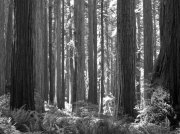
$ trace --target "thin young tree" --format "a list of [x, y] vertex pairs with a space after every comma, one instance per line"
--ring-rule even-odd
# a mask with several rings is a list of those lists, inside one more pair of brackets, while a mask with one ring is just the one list
[[120, 85], [120, 89], [118, 92], [116, 115], [114, 116], [118, 117], [122, 115], [122, 114], [126, 114], [130, 116], [134, 116], [135, 114], [134, 110], [135, 102], [135, 53], [136, 43], [135, 39], [136, 35], [135, 30], [136, 26], [135, 25], [135, 11], [134, 13], [135, 7], [135, 1], [129, 0], [118, 0], [117, 3], [117, 52], [118, 56], [119, 72], [119, 77], [117, 80], [120, 82], [119, 87]]
[[34, 86], [33, 65], [34, 58], [33, 53], [33, 39], [34, 11], [34, 0], [25, 0], [27, 1], [21, 0], [14, 0], [15, 12], [15, 41], [13, 45], [12, 52], [12, 63], [11, 70], [12, 68], [11, 78], [12, 88], [10, 92], [11, 95], [10, 100], [10, 108], [12, 109], [21, 108], [23, 105], [26, 110], [33, 110], [35, 109], [34, 98], [34, 90], [35, 84]]

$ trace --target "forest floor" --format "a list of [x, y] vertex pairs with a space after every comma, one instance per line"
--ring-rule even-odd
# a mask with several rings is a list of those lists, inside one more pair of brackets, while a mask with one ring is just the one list
[[9, 96], [4, 95], [0, 97], [0, 134], [180, 134], [180, 128], [174, 131], [170, 131], [168, 126], [164, 124], [158, 125], [152, 123], [138, 122], [139, 123], [132, 122], [132, 118], [125, 116], [117, 120], [112, 117], [114, 116], [106, 115], [98, 115], [98, 110], [97, 112], [98, 107], [94, 105], [80, 102], [77, 110], [76, 108], [73, 114], [69, 109], [61, 110], [54, 106], [48, 105], [45, 106], [45, 112], [41, 114], [34, 111], [26, 111], [21, 109], [14, 111], [9, 111]]

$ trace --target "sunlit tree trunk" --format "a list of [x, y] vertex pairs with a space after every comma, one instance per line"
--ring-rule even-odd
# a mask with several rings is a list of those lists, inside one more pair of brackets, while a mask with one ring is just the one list
[[23, 106], [27, 110], [33, 110], [35, 109], [34, 100], [34, 90], [35, 84], [34, 86], [33, 65], [34, 60], [33, 51], [33, 29], [35, 17], [34, 14], [34, 8], [33, 3], [34, 5], [34, 0], [26, 0], [28, 1], [20, 0], [14, 0], [15, 8], [15, 43], [13, 44], [12, 53], [12, 64], [11, 69], [12, 67], [11, 79], [12, 87], [10, 101], [10, 105], [11, 109], [19, 108]]
[[141, 78], [140, 80], [141, 76], [141, 52], [142, 54], [141, 50], [142, 46], [141, 47], [142, 43], [142, 30], [141, 15], [141, 10], [140, 12], [141, 5], [140, 7], [141, 3], [141, 0], [136, 0], [136, 8], [138, 9], [136, 13], [136, 20], [137, 20], [136, 24], [137, 28], [136, 33], [137, 37], [136, 40], [137, 38], [136, 43], [136, 84], [137, 82], [136, 87], [136, 100], [137, 104], [139, 107], [140, 109], [141, 99], [141, 93], [140, 89], [141, 85]]
[[103, 8], [104, 0], [101, 0], [101, 73], [102, 71], [101, 78], [101, 83], [100, 98], [99, 109], [99, 113], [103, 113], [103, 104], [104, 90], [104, 28], [103, 21], [104, 23], [103, 18], [104, 13], [103, 15], [103, 10], [104, 6]]

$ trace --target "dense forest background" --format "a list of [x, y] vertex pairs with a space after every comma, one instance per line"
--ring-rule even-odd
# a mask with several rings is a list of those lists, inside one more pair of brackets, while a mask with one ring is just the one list
[[74, 134], [117, 134], [121, 133], [126, 134], [161, 134], [180, 133], [179, 127], [180, 117], [180, 18], [179, 10], [180, 6], [180, 0], [0, 0], [0, 111], [0, 134], [21, 133]]

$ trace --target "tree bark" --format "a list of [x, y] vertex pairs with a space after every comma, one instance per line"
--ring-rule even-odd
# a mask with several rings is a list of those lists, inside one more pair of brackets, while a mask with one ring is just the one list
[[77, 63], [77, 67], [76, 65], [75, 67], [77, 71], [76, 73], [79, 74], [75, 77], [74, 77], [77, 82], [76, 101], [85, 101], [85, 82], [84, 77], [85, 59], [85, 54], [84, 37], [84, 5], [84, 1], [82, 0], [76, 0], [74, 4], [74, 17], [75, 17], [74, 21], [75, 31], [74, 30], [75, 36], [75, 50], [77, 51], [75, 55], [75, 59]]
[[49, 84], [48, 71], [48, 22], [47, 7], [47, 0], [45, 0], [43, 4], [44, 4], [43, 7], [43, 48], [44, 52], [43, 53], [44, 57], [43, 55], [44, 59], [44, 100], [48, 102], [49, 85], [48, 82]]
[[143, 3], [143, 9], [144, 25], [144, 83], [145, 81], [144, 96], [145, 104], [144, 104], [145, 106], [149, 104], [150, 102], [151, 95], [150, 91], [148, 87], [148, 85], [150, 81], [150, 76], [152, 72], [153, 68], [153, 43], [152, 36], [153, 32], [152, 21], [152, 11], [151, 0], [144, 0]]
[[34, 7], [33, 8], [34, 1], [32, 0], [25, 1], [23, 0], [14, 0], [15, 8], [15, 43], [13, 44], [12, 53], [12, 64], [11, 68], [12, 74], [11, 79], [12, 87], [10, 101], [10, 106], [12, 110], [16, 108], [19, 108], [23, 106], [27, 110], [33, 110], [35, 109], [34, 100], [34, 88], [35, 86], [33, 72], [33, 60], [34, 62], [33, 53], [33, 28], [35, 19], [34, 12], [33, 13]]
[[53, 21], [52, 23], [53, 17], [52, 19], [53, 15], [53, 4], [52, 0], [50, 0], [49, 7], [49, 67], [50, 83], [49, 99], [50, 104], [54, 104], [55, 90], [55, 60], [54, 51], [53, 46], [54, 48], [53, 35]]
[[116, 117], [118, 117], [122, 115], [122, 114], [126, 114], [130, 116], [134, 116], [135, 114], [134, 108], [135, 104], [135, 51], [136, 45], [135, 21], [135, 11], [134, 13], [135, 5], [135, 1], [129, 0], [118, 0], [117, 3], [117, 45], [119, 69], [119, 76], [118, 80], [120, 81], [120, 89], [118, 92], [118, 96]]
[[1, 17], [0, 24], [0, 43], [1, 41], [0, 46], [0, 50], [1, 48], [0, 55], [0, 95], [3, 95], [5, 92], [5, 40], [4, 36], [5, 32], [5, 7], [4, 0], [0, 0], [0, 19]]
[[13, 37], [13, 1], [10, 1], [9, 6], [8, 18], [7, 27], [6, 42], [6, 88], [9, 88], [10, 90], [11, 82], [11, 55], [12, 51]]
[[180, 68], [180, 15], [179, 13], [180, 1], [176, 0], [165, 0], [161, 2], [160, 17], [160, 36], [161, 44], [160, 53], [154, 68], [154, 71], [152, 79], [152, 84], [157, 84], [168, 90], [170, 93], [171, 102], [172, 106], [174, 109], [177, 116], [175, 119], [174, 116], [170, 117], [169, 116], [170, 124], [170, 125], [173, 129], [177, 127], [180, 120]]
[[88, 17], [89, 23], [88, 21], [89, 28], [88, 45], [88, 66], [89, 84], [88, 101], [89, 102], [95, 104], [97, 104], [97, 25], [96, 4], [96, 0], [88, 0]]
[[62, 82], [62, 81], [61, 77], [62, 78], [61, 58], [61, 1], [57, 0], [56, 0], [57, 2], [57, 104], [58, 108], [61, 108], [61, 100], [60, 102], [61, 98]]
[[99, 113], [103, 114], [103, 104], [104, 90], [104, 32], [103, 17], [103, 10], [104, 6], [103, 8], [104, 0], [101, 0], [101, 73], [102, 71], [101, 78], [101, 83], [100, 98], [99, 109]]

